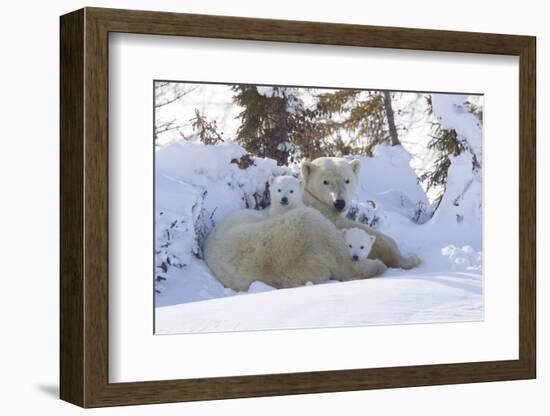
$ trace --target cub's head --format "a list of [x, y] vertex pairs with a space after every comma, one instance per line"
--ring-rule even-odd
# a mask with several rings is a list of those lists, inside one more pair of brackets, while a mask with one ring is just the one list
[[329, 208], [339, 213], [345, 213], [349, 209], [353, 193], [357, 187], [360, 169], [360, 160], [348, 161], [342, 158], [323, 157], [310, 161], [304, 161], [301, 166], [302, 178], [303, 178], [305, 190], [318, 200], [325, 204]]
[[269, 185], [271, 203], [272, 205], [279, 204], [285, 207], [293, 208], [302, 204], [303, 190], [303, 185], [298, 179], [292, 176], [278, 176], [274, 177], [272, 176], [269, 181], [270, 187]]
[[350, 229], [344, 229], [343, 231], [345, 240], [348, 246], [349, 252], [351, 257], [353, 261], [359, 261], [367, 258], [376, 239], [376, 237], [359, 228], [352, 228]]

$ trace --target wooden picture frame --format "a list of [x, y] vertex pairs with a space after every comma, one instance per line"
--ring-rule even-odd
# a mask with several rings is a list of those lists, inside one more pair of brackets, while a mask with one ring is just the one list
[[[536, 373], [536, 150], [535, 145], [536, 113], [535, 64], [536, 42], [534, 37], [524, 36], [306, 22], [92, 8], [86, 8], [62, 16], [60, 20], [60, 67], [61, 198], [60, 295], [60, 395], [62, 399], [83, 407], [91, 407], [344, 391], [536, 378]], [[515, 360], [348, 370], [124, 383], [109, 383], [108, 373], [108, 130], [108, 37], [110, 32], [305, 43], [437, 51], [511, 55], [519, 57], [520, 182], [519, 189], [520, 200], [519, 329], [519, 359]]]

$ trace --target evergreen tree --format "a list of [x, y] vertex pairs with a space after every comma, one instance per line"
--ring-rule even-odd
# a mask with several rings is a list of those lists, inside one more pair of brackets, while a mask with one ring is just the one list
[[209, 145], [211, 145], [224, 142], [222, 135], [224, 133], [218, 133], [217, 129], [217, 125], [216, 120], [209, 122], [204, 115], [202, 115], [198, 109], [195, 109], [195, 117], [191, 119], [193, 129], [202, 143]]
[[257, 87], [252, 85], [237, 85], [232, 87], [235, 93], [234, 100], [244, 110], [238, 115], [241, 119], [241, 124], [237, 132], [236, 139], [248, 152], [260, 157], [268, 157], [276, 160], [279, 165], [288, 164], [291, 155], [297, 150], [292, 142], [293, 113], [290, 107], [297, 99], [288, 88], [280, 87], [272, 87], [271, 91], [267, 88], [259, 87], [268, 92], [260, 94]]
[[337, 146], [343, 147], [343, 141], [335, 139], [332, 143], [327, 139], [331, 133], [330, 127], [319, 119], [320, 115], [319, 110], [315, 107], [311, 109], [302, 107], [297, 110], [290, 119], [291, 123], [292, 137], [295, 153], [291, 156], [296, 160], [299, 158], [313, 159], [324, 156], [335, 156]]
[[[472, 157], [472, 171], [475, 171], [481, 167], [476, 154], [465, 139], [460, 138], [455, 130], [443, 128], [440, 124], [436, 123], [430, 140], [427, 145], [429, 149], [435, 150], [438, 156], [435, 162], [435, 168], [421, 175], [419, 179], [426, 184], [427, 190], [439, 187], [441, 190], [435, 198], [435, 210], [439, 204], [446, 190], [448, 171], [451, 165], [451, 157], [456, 157], [466, 151], [470, 153]], [[428, 112], [433, 114], [433, 109], [430, 95], [426, 95]], [[475, 110], [471, 111], [481, 122], [482, 116], [482, 109], [476, 114]], [[470, 104], [467, 101], [466, 105]]]
[[[344, 151], [367, 155], [371, 155], [373, 147], [378, 144], [387, 143], [394, 145], [400, 144], [398, 138], [394, 120], [390, 94], [376, 91], [351, 90], [339, 90], [318, 95], [318, 101], [317, 105], [320, 115], [325, 117], [327, 129], [334, 135], [334, 143]], [[346, 131], [350, 137], [350, 141], [344, 147], [342, 140], [337, 134], [341, 131]]]
[[419, 179], [426, 184], [426, 191], [439, 186], [441, 190], [435, 198], [436, 207], [445, 193], [445, 186], [447, 181], [448, 171], [451, 164], [450, 156], [457, 156], [461, 154], [464, 149], [463, 145], [458, 139], [455, 129], [443, 129], [440, 125], [436, 125], [434, 134], [428, 144], [428, 148], [436, 151], [438, 155], [434, 169], [422, 174]]
[[258, 87], [251, 85], [238, 85], [233, 87], [235, 103], [244, 108], [240, 114], [241, 124], [237, 132], [236, 140], [252, 155], [273, 158], [281, 165], [304, 158], [313, 159], [323, 156], [340, 156], [350, 154], [372, 155], [372, 148], [379, 143], [400, 144], [393, 115], [391, 93], [385, 92], [345, 89], [315, 94], [315, 103], [308, 108], [304, 107], [291, 88], [281, 87]]

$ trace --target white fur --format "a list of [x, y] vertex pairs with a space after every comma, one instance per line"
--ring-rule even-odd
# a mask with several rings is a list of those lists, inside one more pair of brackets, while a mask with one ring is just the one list
[[285, 213], [294, 208], [303, 206], [303, 185], [298, 179], [292, 176], [278, 176], [274, 177], [271, 177], [269, 181], [270, 198], [271, 204], [268, 211], [270, 216], [279, 215]]
[[328, 279], [349, 280], [372, 277], [384, 273], [386, 266], [378, 260], [367, 259], [357, 262], [352, 261], [341, 233], [335, 226], [315, 209], [304, 207], [297, 207], [284, 214], [263, 219], [251, 210], [241, 210], [230, 215], [218, 224], [208, 238], [205, 245], [205, 259], [211, 271], [222, 284], [235, 290], [247, 290], [253, 281], [258, 280], [277, 288], [302, 286], [308, 282], [319, 283]]
[[[382, 274], [387, 266], [409, 268], [420, 264], [417, 256], [402, 256], [395, 242], [389, 237], [372, 229], [364, 224], [347, 219], [345, 215], [350, 205], [353, 194], [358, 184], [360, 164], [357, 160], [349, 162], [342, 158], [319, 158], [311, 162], [303, 162], [302, 167], [304, 190], [303, 202], [308, 206], [294, 208], [282, 215], [265, 216], [253, 210], [242, 210], [228, 216], [217, 225], [209, 236], [204, 247], [205, 259], [211, 271], [224, 286], [237, 290], [246, 290], [253, 281], [258, 280], [277, 288], [300, 286], [308, 282], [318, 283], [329, 279], [348, 280], [372, 277]], [[369, 258], [353, 262], [341, 232], [345, 228], [359, 228], [376, 237]], [[337, 201], [341, 209], [336, 208]]]
[[[304, 186], [304, 205], [314, 208], [320, 212], [339, 229], [350, 228], [360, 228], [372, 235], [376, 236], [376, 240], [369, 257], [379, 259], [388, 267], [412, 268], [420, 264], [420, 260], [415, 254], [403, 256], [394, 240], [390, 237], [373, 229], [367, 225], [346, 218], [346, 214], [359, 181], [360, 164], [358, 160], [348, 161], [342, 158], [323, 157], [310, 161], [303, 162], [301, 167]], [[340, 205], [336, 207], [339, 199]], [[368, 183], [363, 185], [368, 187]], [[375, 181], [376, 177], [371, 179]]]
[[350, 229], [344, 229], [344, 238], [348, 246], [349, 252], [351, 257], [353, 261], [358, 261], [366, 259], [368, 256], [376, 239], [376, 237], [359, 228], [352, 228]]

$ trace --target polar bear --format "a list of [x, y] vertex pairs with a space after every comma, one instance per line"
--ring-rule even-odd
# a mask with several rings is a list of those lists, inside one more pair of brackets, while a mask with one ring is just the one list
[[380, 259], [387, 267], [410, 269], [420, 264], [420, 259], [414, 254], [406, 256], [402, 255], [397, 245], [393, 239], [386, 235], [373, 229], [365, 224], [348, 219], [346, 215], [358, 183], [360, 168], [360, 160], [348, 161], [342, 158], [328, 157], [321, 157], [311, 161], [304, 161], [301, 166], [302, 179], [304, 184], [304, 201], [305, 205], [316, 209], [340, 229], [349, 228], [360, 228], [372, 235], [376, 236], [376, 240], [370, 254], [370, 258]]
[[283, 175], [285, 176], [272, 176], [269, 181], [269, 188], [271, 204], [268, 210], [268, 215], [271, 216], [283, 214], [291, 209], [301, 206], [303, 206], [303, 186], [299, 180], [292, 176]]
[[283, 215], [269, 216], [262, 219], [245, 210], [238, 211], [228, 216], [218, 223], [208, 237], [204, 247], [205, 259], [211, 271], [224, 286], [236, 290], [247, 290], [253, 281], [258, 280], [276, 288], [284, 288], [302, 286], [308, 282], [319, 283], [329, 279], [348, 280], [373, 277], [382, 274], [387, 268], [380, 260], [366, 259], [355, 262], [350, 259], [347, 245], [340, 230], [317, 210], [303, 206], [290, 210]]
[[353, 261], [360, 261], [366, 259], [368, 256], [376, 239], [376, 237], [359, 228], [353, 228], [349, 229], [343, 229], [344, 238], [348, 246], [350, 255]]

